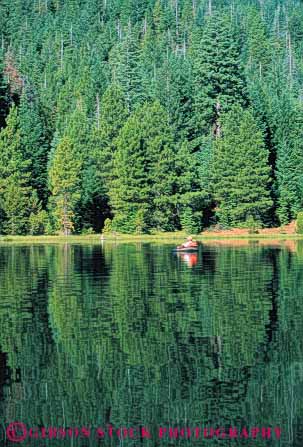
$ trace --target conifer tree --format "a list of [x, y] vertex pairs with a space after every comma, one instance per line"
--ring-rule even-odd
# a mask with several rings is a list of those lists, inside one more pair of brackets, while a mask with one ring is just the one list
[[12, 234], [21, 234], [26, 232], [27, 226], [27, 221], [31, 211], [30, 202], [32, 190], [29, 186], [29, 174], [28, 169], [29, 165], [28, 161], [23, 158], [20, 127], [18, 112], [16, 107], [12, 106], [11, 110], [6, 122], [6, 127], [0, 132], [0, 207], [2, 211], [2, 231]]
[[128, 24], [128, 27], [123, 38], [112, 50], [110, 54], [110, 64], [112, 72], [112, 82], [116, 84], [120, 84], [123, 90], [126, 100], [128, 111], [133, 110], [136, 104], [142, 103], [144, 99], [144, 93], [142, 87], [142, 82], [140, 70], [140, 47], [130, 24]]
[[250, 77], [262, 79], [266, 74], [270, 65], [271, 59], [270, 43], [265, 24], [260, 15], [259, 11], [252, 9], [247, 16], [247, 22], [246, 59], [247, 67]]
[[178, 140], [192, 139], [192, 118], [193, 114], [192, 87], [191, 71], [189, 61], [184, 59], [179, 56], [171, 55], [164, 63], [162, 67], [159, 71], [157, 82], [158, 92], [157, 96], [162, 104], [168, 112], [170, 124], [173, 129], [177, 139]]
[[19, 109], [20, 123], [21, 141], [23, 154], [29, 162], [30, 178], [30, 185], [37, 191], [39, 198], [45, 206], [46, 205], [48, 194], [47, 165], [49, 142], [48, 130], [45, 122], [43, 118], [41, 109], [38, 100], [34, 94], [28, 90], [24, 90], [21, 100]]
[[90, 219], [95, 229], [100, 230], [106, 218], [112, 217], [109, 206], [109, 193], [113, 178], [113, 159], [116, 148], [115, 139], [126, 120], [128, 115], [124, 96], [120, 85], [110, 85], [106, 90], [99, 103], [97, 103], [97, 112], [96, 121], [91, 132], [88, 145], [91, 149], [88, 154], [83, 167], [83, 204], [86, 218]]
[[232, 25], [229, 17], [221, 13], [215, 13], [208, 17], [202, 33], [199, 31], [194, 35], [192, 52], [193, 64], [194, 106], [193, 126], [196, 131], [197, 144], [199, 144], [199, 137], [204, 133], [208, 133], [210, 128], [215, 133], [219, 133], [218, 120], [221, 113], [228, 112], [235, 103], [243, 104], [245, 102], [244, 79], [244, 75], [241, 69], [239, 40]]
[[232, 110], [223, 116], [221, 120], [222, 130], [222, 136], [216, 139], [214, 149], [212, 169], [213, 181], [213, 191], [217, 206], [217, 215], [221, 223], [227, 225], [236, 225], [244, 222], [250, 218], [261, 223], [266, 221], [269, 211], [273, 204], [270, 195], [270, 168], [268, 164], [269, 153], [265, 147], [262, 133], [259, 129], [250, 110], [244, 110], [239, 106], [235, 106]]
[[94, 149], [93, 152], [94, 163], [96, 164], [96, 168], [102, 179], [102, 183], [105, 183], [107, 188], [109, 188], [112, 170], [113, 168], [113, 157], [115, 149], [115, 145], [114, 141], [123, 125], [124, 125], [128, 115], [125, 97], [121, 88], [118, 84], [111, 84], [104, 93], [98, 106], [96, 121], [93, 134], [92, 136]]
[[205, 216], [204, 215], [206, 209], [210, 204], [210, 192], [203, 182], [205, 180], [204, 171], [201, 177], [201, 168], [204, 168], [205, 162], [199, 152], [193, 152], [190, 148], [189, 142], [183, 142], [180, 147], [176, 155], [177, 191], [175, 197], [175, 202], [177, 206], [180, 227], [190, 233], [198, 233], [202, 228]]
[[274, 69], [266, 79], [266, 82], [259, 91], [259, 95], [262, 99], [261, 107], [266, 121], [267, 131], [270, 138], [268, 142], [271, 152], [272, 167], [274, 179], [273, 190], [275, 201], [275, 215], [279, 224], [285, 224], [296, 218], [297, 212], [302, 209], [303, 203], [302, 176], [303, 157], [302, 150], [302, 131], [303, 127], [302, 118], [302, 106], [289, 86], [286, 88], [285, 78], [285, 74], [281, 73], [281, 66], [278, 65], [276, 69], [280, 71], [277, 76]]
[[281, 224], [285, 224], [297, 217], [297, 213], [303, 209], [303, 112], [301, 105], [294, 103], [291, 105], [289, 104], [287, 109], [283, 108], [280, 114], [279, 125], [276, 131], [275, 139], [277, 154], [275, 175], [276, 173], [277, 197], [277, 215]]
[[153, 27], [156, 33], [156, 35], [160, 35], [165, 29], [166, 28], [165, 23], [165, 14], [163, 8], [162, 3], [160, 0], [156, 0], [152, 13], [152, 17]]
[[175, 186], [174, 155], [172, 149], [172, 135], [167, 123], [169, 118], [159, 103], [150, 104], [146, 104], [132, 114], [123, 127], [116, 141], [117, 149], [114, 158], [114, 170], [115, 178], [110, 193], [110, 200], [114, 215], [114, 225], [117, 230], [125, 232], [147, 231], [152, 227], [163, 230], [174, 229], [174, 209], [171, 199]]
[[56, 149], [52, 159], [49, 172], [50, 186], [54, 204], [54, 215], [56, 219], [57, 228], [62, 231], [65, 235], [69, 235], [73, 231], [75, 222], [75, 211], [76, 205], [80, 199], [81, 195], [81, 172], [83, 160], [82, 159], [82, 154], [78, 151], [76, 146], [69, 136], [64, 136], [60, 141]]

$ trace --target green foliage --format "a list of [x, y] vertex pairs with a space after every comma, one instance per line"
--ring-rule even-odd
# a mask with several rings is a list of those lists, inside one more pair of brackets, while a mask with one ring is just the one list
[[163, 107], [165, 107], [168, 113], [169, 121], [177, 139], [181, 141], [192, 138], [193, 128], [192, 118], [193, 114], [193, 92], [191, 66], [190, 61], [174, 54], [164, 61], [163, 65], [160, 70], [156, 84], [157, 94]]
[[128, 26], [124, 38], [115, 45], [111, 51], [110, 56], [110, 64], [112, 72], [112, 77], [116, 83], [121, 84], [126, 100], [128, 111], [132, 110], [139, 103], [141, 103], [144, 98], [144, 93], [141, 84], [142, 83], [140, 69], [140, 47], [133, 31], [132, 31], [130, 26]]
[[84, 235], [91, 235], [95, 234], [94, 229], [91, 227], [85, 227], [84, 229], [83, 227], [81, 234]]
[[84, 149], [85, 155], [83, 170], [82, 197], [81, 196], [82, 205], [81, 214], [83, 215], [82, 222], [88, 225], [93, 225], [96, 231], [100, 231], [106, 218], [112, 215], [111, 214], [109, 203], [109, 194], [113, 177], [113, 158], [115, 151], [115, 140], [128, 115], [124, 96], [120, 85], [112, 85], [107, 88], [100, 100], [97, 96], [97, 108], [96, 119], [89, 133], [87, 142]]
[[265, 76], [269, 68], [270, 68], [271, 58], [270, 46], [271, 44], [266, 27], [266, 25], [258, 10], [253, 8], [249, 12], [246, 18], [247, 36], [245, 45], [246, 55], [246, 66], [249, 77], [256, 78], [261, 78]]
[[137, 211], [137, 212], [134, 219], [134, 223], [135, 233], [137, 234], [141, 234], [147, 231], [146, 222], [145, 209], [142, 208]]
[[[295, 218], [303, 206], [302, 105], [303, 65], [301, 56], [303, 52], [301, 23], [303, 8], [297, 1], [283, 3], [242, 1], [169, 1], [128, 0], [108, 2], [57, 1], [11, 2], [4, 0], [1, 9], [0, 23], [2, 31], [0, 55], [0, 179], [0, 231], [28, 232], [32, 197], [38, 194], [41, 210], [47, 210], [53, 231], [80, 232], [87, 227], [100, 232], [107, 218], [113, 218], [113, 228], [129, 232], [176, 230], [189, 225], [199, 229], [214, 223], [216, 191], [212, 179], [224, 173], [213, 164], [215, 141], [220, 139], [225, 116], [237, 104], [249, 111], [262, 131], [270, 184], [266, 187], [274, 204], [258, 210], [249, 209], [248, 202], [256, 204], [262, 194], [256, 181], [241, 212], [242, 194], [235, 193], [228, 206], [240, 213], [232, 217], [227, 209], [220, 217], [222, 225], [244, 223], [251, 210], [254, 218], [270, 224], [286, 223]], [[68, 228], [63, 229], [58, 212], [58, 196], [54, 182], [70, 177], [67, 172], [60, 177], [53, 175], [54, 163], [59, 171], [56, 155], [59, 145], [67, 137], [73, 152], [82, 165], [76, 167], [67, 215]], [[240, 169], [236, 161], [226, 171], [236, 179], [235, 169]], [[235, 142], [231, 139], [225, 143], [231, 153]], [[6, 120], [11, 108], [10, 125]]]
[[92, 151], [89, 155], [95, 169], [94, 176], [96, 187], [100, 194], [108, 193], [110, 188], [113, 175], [113, 158], [115, 150], [115, 139], [118, 135], [120, 130], [125, 123], [128, 115], [125, 98], [122, 90], [119, 85], [115, 84], [109, 87], [105, 92], [98, 107], [96, 124], [93, 130], [91, 138]]
[[245, 102], [244, 84], [244, 75], [241, 69], [239, 39], [236, 30], [233, 28], [229, 17], [221, 13], [217, 13], [208, 17], [202, 33], [198, 30], [193, 40], [193, 73], [194, 95], [194, 122], [193, 126], [196, 130], [196, 136], [199, 137], [210, 129], [215, 133], [217, 132], [219, 114], [230, 111], [233, 104]]
[[81, 195], [80, 189], [81, 183], [82, 154], [77, 149], [69, 136], [65, 136], [59, 143], [55, 151], [49, 171], [50, 185], [53, 198], [54, 207], [53, 212], [57, 222], [57, 228], [66, 235], [70, 234], [74, 230], [75, 214], [75, 210], [77, 203], [80, 199]]
[[214, 196], [217, 202], [217, 215], [220, 222], [226, 225], [236, 225], [245, 221], [250, 217], [256, 220], [265, 221], [272, 204], [269, 187], [270, 181], [270, 168], [268, 164], [268, 152], [265, 147], [262, 133], [259, 129], [253, 116], [249, 110], [243, 110], [240, 106], [236, 106], [221, 119], [222, 131], [222, 136], [216, 140], [214, 150], [213, 167], [213, 184]]
[[202, 217], [198, 212], [194, 213], [191, 208], [186, 208], [181, 214], [181, 220], [180, 218], [182, 229], [184, 230], [188, 233], [196, 234], [200, 232], [201, 230], [201, 217]]
[[30, 179], [29, 179], [31, 187], [36, 190], [40, 199], [46, 205], [48, 197], [47, 172], [48, 138], [48, 131], [41, 107], [37, 99], [32, 92], [25, 90], [21, 98], [21, 101], [19, 109], [20, 129], [22, 151], [24, 155], [29, 162]]
[[2, 226], [3, 230], [6, 234], [17, 235], [26, 233], [28, 218], [28, 188], [24, 187], [21, 182], [20, 184], [17, 178], [10, 176], [6, 182], [5, 190], [1, 189], [1, 198], [0, 205], [5, 217]]
[[35, 213], [32, 212], [29, 217], [28, 230], [29, 234], [32, 235], [42, 235], [47, 233], [49, 226], [49, 218], [47, 212], [44, 210], [40, 210], [39, 212]]
[[[174, 197], [178, 212], [181, 227], [191, 233], [197, 233], [202, 230], [203, 221], [202, 223], [204, 211], [210, 203], [210, 196], [208, 186], [202, 181], [206, 179], [200, 172], [208, 166], [206, 166], [207, 160], [199, 153], [193, 153], [190, 149], [190, 145], [186, 143], [183, 143], [176, 154], [176, 172], [177, 176], [176, 185], [176, 193]], [[207, 148], [203, 148], [203, 156], [204, 154], [204, 150]]]
[[30, 202], [33, 191], [29, 185], [28, 161], [23, 156], [21, 142], [21, 136], [17, 108], [13, 106], [7, 119], [5, 128], [0, 132], [0, 205], [2, 217], [1, 227], [3, 232], [10, 234], [22, 234], [27, 232], [27, 226], [28, 220], [31, 210]]
[[294, 108], [294, 105], [290, 104], [286, 112], [280, 111], [279, 126], [276, 137], [277, 147], [276, 175], [277, 179], [278, 207], [277, 214], [281, 224], [286, 224], [291, 220], [296, 218], [297, 213], [302, 209], [303, 205], [303, 122], [302, 107], [298, 106]]
[[106, 218], [104, 222], [104, 226], [102, 232], [103, 233], [111, 233], [112, 231], [112, 220], [108, 218]]
[[146, 104], [134, 112], [127, 121], [121, 131], [116, 141], [117, 149], [114, 158], [114, 179], [110, 193], [110, 200], [114, 215], [113, 226], [116, 231], [127, 232], [146, 231], [150, 228], [156, 228], [160, 230], [166, 230], [173, 229], [174, 210], [171, 201], [174, 185], [174, 155], [172, 149], [172, 138], [170, 130], [167, 124], [167, 115], [158, 102], [151, 104]]
[[296, 232], [299, 234], [303, 234], [303, 212], [299, 212], [297, 215], [296, 226]]
[[246, 221], [245, 223], [245, 227], [249, 229], [248, 230], [249, 234], [258, 234], [258, 230], [260, 227], [260, 222], [256, 221], [253, 217], [253, 216], [250, 215]]

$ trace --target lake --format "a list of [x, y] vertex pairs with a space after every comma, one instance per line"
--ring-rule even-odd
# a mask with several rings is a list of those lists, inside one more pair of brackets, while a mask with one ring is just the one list
[[[176, 255], [172, 245], [140, 244], [67, 245], [0, 246], [0, 435], [2, 447], [15, 445], [17, 440], [26, 446], [170, 446], [303, 446], [303, 241], [271, 242], [215, 241], [202, 244], [198, 253]], [[271, 428], [271, 434], [262, 433], [262, 428]], [[179, 429], [178, 438], [172, 428]]]

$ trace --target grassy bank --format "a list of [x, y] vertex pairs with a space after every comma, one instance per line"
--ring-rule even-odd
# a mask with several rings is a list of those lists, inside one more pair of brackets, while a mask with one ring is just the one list
[[[178, 244], [185, 240], [187, 235], [183, 232], [174, 232], [170, 233], [160, 233], [152, 235], [131, 235], [119, 234], [117, 235], [107, 234], [102, 241], [100, 234], [87, 235], [57, 236], [0, 236], [0, 244], [10, 245], [11, 244], [89, 244], [112, 243], [118, 242], [120, 243], [135, 242], [142, 243], [146, 242]], [[277, 232], [262, 234], [237, 234], [239, 235], [222, 233], [208, 233], [206, 232], [195, 236], [195, 239], [202, 242], [209, 240], [243, 240], [247, 239], [252, 240], [269, 240], [273, 239], [286, 240], [303, 240], [303, 235], [295, 234], [275, 233]]]
[[110, 234], [101, 237], [100, 234], [63, 236], [59, 235], [51, 236], [0, 236], [0, 244], [14, 244], [18, 243], [43, 244], [69, 243], [73, 244], [82, 243], [89, 243], [122, 242], [163, 242], [172, 243], [184, 240], [187, 234], [180, 232], [173, 232], [171, 233], [161, 233], [154, 235], [130, 235], [120, 234], [116, 235]]

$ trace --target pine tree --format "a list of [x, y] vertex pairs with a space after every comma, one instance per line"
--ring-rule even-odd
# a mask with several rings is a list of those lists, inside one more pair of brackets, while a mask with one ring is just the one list
[[282, 70], [281, 66], [277, 64], [277, 68], [270, 73], [266, 78], [266, 82], [259, 91], [259, 95], [262, 99], [261, 107], [266, 121], [268, 136], [268, 145], [271, 150], [271, 161], [274, 178], [273, 190], [275, 201], [275, 216], [278, 222], [282, 224], [286, 224], [291, 220], [296, 218], [297, 212], [302, 209], [303, 203], [302, 180], [302, 168], [303, 164], [302, 145], [302, 131], [303, 127], [302, 118], [302, 106], [295, 96], [290, 86], [286, 86], [286, 75]]
[[118, 84], [112, 84], [105, 91], [100, 102], [97, 106], [97, 116], [96, 123], [92, 137], [94, 142], [94, 150], [93, 154], [94, 160], [97, 166], [97, 170], [100, 174], [103, 181], [106, 185], [109, 188], [113, 166], [113, 157], [115, 149], [115, 145], [114, 141], [125, 122], [128, 116], [126, 101], [121, 88]]
[[65, 235], [69, 235], [74, 228], [75, 218], [75, 207], [81, 196], [81, 183], [82, 155], [77, 149], [70, 137], [64, 136], [60, 141], [54, 153], [49, 172], [50, 186], [54, 204], [54, 214], [58, 227]]
[[303, 113], [302, 106], [298, 104], [289, 104], [289, 99], [287, 97], [288, 107], [281, 110], [279, 125], [275, 136], [277, 152], [276, 168], [277, 202], [277, 215], [281, 224], [285, 224], [297, 217], [297, 213], [303, 209]]
[[180, 227], [190, 233], [198, 233], [202, 228], [205, 216], [204, 215], [205, 211], [210, 203], [210, 192], [203, 182], [205, 180], [204, 173], [201, 176], [201, 166], [205, 165], [205, 160], [203, 160], [200, 153], [190, 150], [190, 146], [187, 142], [183, 142], [180, 147], [176, 155], [177, 192], [175, 196], [175, 200], [178, 212]]
[[144, 94], [142, 98], [147, 101], [152, 101], [157, 98], [156, 93], [158, 73], [158, 70], [162, 63], [163, 54], [159, 45], [156, 34], [154, 30], [150, 24], [145, 21], [144, 24], [144, 35], [141, 40], [140, 53], [140, 57], [139, 62], [138, 69], [140, 80], [141, 87]]
[[112, 83], [118, 84], [122, 87], [126, 100], [128, 111], [133, 110], [136, 105], [141, 103], [144, 101], [145, 97], [142, 87], [142, 83], [140, 65], [140, 48], [133, 29], [129, 23], [124, 37], [112, 50], [110, 54], [110, 65], [112, 72]]
[[37, 191], [38, 195], [44, 206], [46, 205], [48, 196], [47, 163], [48, 158], [49, 138], [48, 131], [41, 109], [38, 99], [33, 93], [28, 90], [24, 90], [21, 98], [19, 110], [21, 139], [22, 149], [24, 155], [30, 164], [29, 168], [30, 172], [30, 185]]
[[11, 175], [6, 181], [5, 187], [0, 186], [0, 193], [1, 197], [0, 202], [0, 206], [4, 215], [4, 221], [2, 225], [2, 229], [6, 234], [15, 235], [26, 234], [28, 229], [28, 221], [30, 214], [29, 202], [30, 196], [30, 189], [24, 185], [25, 184], [13, 175]]
[[193, 106], [192, 95], [192, 84], [190, 64], [188, 60], [180, 57], [180, 56], [171, 55], [165, 61], [159, 72], [157, 82], [157, 96], [163, 106], [168, 111], [170, 125], [174, 130], [177, 140], [191, 139], [193, 134], [192, 125]]
[[239, 106], [235, 106], [232, 110], [223, 116], [221, 120], [222, 130], [222, 136], [216, 140], [214, 150], [212, 167], [214, 196], [217, 203], [217, 215], [221, 223], [227, 225], [235, 225], [242, 223], [251, 218], [259, 222], [265, 222], [269, 211], [273, 204], [270, 195], [270, 167], [268, 163], [269, 152], [265, 147], [262, 133], [259, 129], [250, 110], [244, 110]]
[[126, 122], [117, 139], [117, 150], [114, 157], [114, 170], [115, 178], [110, 193], [110, 201], [114, 215], [114, 226], [117, 230], [125, 232], [146, 231], [152, 228], [156, 228], [160, 230], [169, 230], [174, 228], [174, 207], [170, 200], [175, 187], [174, 156], [172, 149], [172, 135], [167, 123], [169, 118], [159, 103], [150, 104], [146, 104], [134, 112]]
[[29, 165], [28, 161], [24, 159], [22, 150], [20, 126], [17, 108], [13, 106], [6, 121], [6, 127], [0, 132], [0, 207], [2, 211], [2, 221], [1, 223], [2, 231], [12, 234], [21, 234], [26, 232], [27, 228], [27, 222], [31, 211], [30, 202], [32, 190], [29, 186], [29, 174], [28, 169]]
[[69, 138], [82, 164], [79, 182], [80, 182], [81, 186], [79, 190], [81, 197], [75, 210], [74, 221], [74, 230], [79, 231], [84, 227], [91, 228], [94, 223], [89, 219], [93, 220], [95, 214], [99, 213], [96, 209], [96, 213], [93, 209], [94, 204], [91, 195], [94, 192], [89, 188], [93, 179], [92, 176], [93, 172], [89, 168], [91, 165], [91, 158], [95, 148], [92, 146], [91, 131], [91, 124], [88, 118], [82, 95], [78, 99], [76, 108], [69, 118], [65, 129], [64, 136]]
[[256, 9], [252, 9], [247, 16], [247, 21], [246, 28], [247, 26], [246, 50], [246, 61], [249, 77], [262, 79], [266, 74], [270, 65], [272, 55], [271, 54], [271, 43], [266, 28], [266, 26], [259, 13]]
[[194, 37], [192, 47], [193, 69], [194, 99], [194, 107], [193, 126], [195, 130], [197, 141], [197, 145], [199, 145], [201, 135], [208, 133], [210, 128], [216, 135], [220, 132], [218, 121], [220, 114], [230, 110], [233, 104], [238, 103], [245, 104], [245, 90], [244, 75], [241, 69], [239, 40], [233, 28], [229, 18], [223, 14], [216, 13], [208, 17], [202, 33], [199, 30]]
[[110, 85], [103, 94], [101, 101], [97, 97], [97, 112], [96, 121], [91, 132], [88, 145], [91, 149], [88, 154], [83, 167], [83, 195], [82, 199], [85, 219], [91, 222], [96, 230], [100, 230], [106, 218], [110, 218], [111, 214], [109, 204], [109, 193], [113, 178], [113, 159], [116, 148], [115, 143], [115, 139], [126, 120], [128, 115], [124, 96], [122, 90], [119, 85]]
[[165, 14], [163, 8], [162, 3], [160, 0], [156, 0], [152, 13], [152, 16], [153, 28], [158, 36], [159, 35], [161, 34], [165, 31], [166, 27], [165, 20]]

